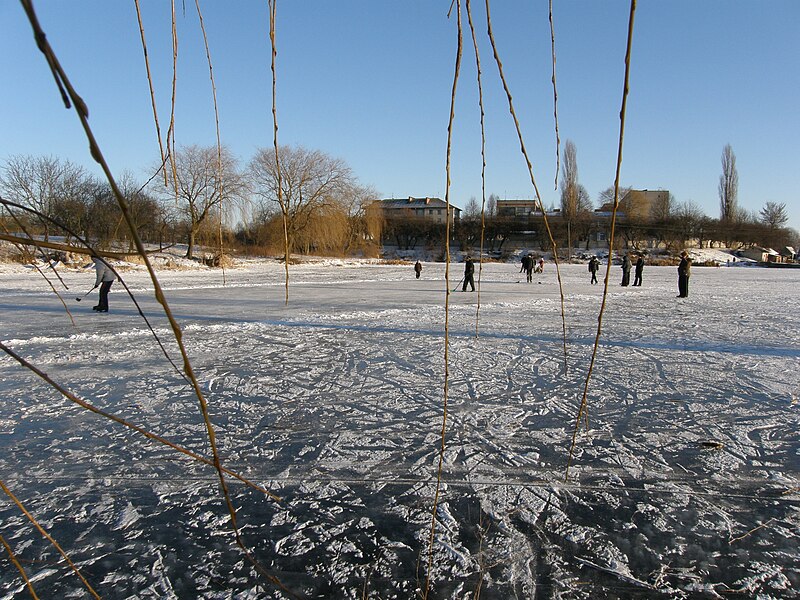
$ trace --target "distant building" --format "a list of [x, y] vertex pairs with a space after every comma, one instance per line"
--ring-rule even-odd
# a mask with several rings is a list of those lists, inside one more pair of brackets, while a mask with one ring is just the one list
[[[425, 197], [421, 198], [409, 197], [400, 199], [393, 198], [380, 200], [375, 203], [380, 209], [387, 220], [400, 219], [422, 219], [439, 223], [445, 223], [447, 218], [447, 203], [438, 198]], [[461, 209], [451, 204], [450, 209], [451, 223], [460, 220]]]
[[496, 209], [498, 217], [513, 217], [526, 219], [536, 213], [540, 212], [539, 205], [536, 200], [530, 200], [519, 199], [515, 200], [496, 200]]
[[[626, 192], [620, 200], [617, 215], [620, 219], [629, 218], [639, 220], [648, 220], [656, 217], [668, 204], [670, 195], [668, 190], [637, 190], [631, 189]], [[610, 217], [614, 208], [613, 202], [607, 202], [594, 211], [597, 217]]]

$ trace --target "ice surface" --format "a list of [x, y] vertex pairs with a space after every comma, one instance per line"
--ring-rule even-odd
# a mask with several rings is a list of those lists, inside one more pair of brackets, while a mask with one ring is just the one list
[[[800, 597], [800, 375], [800, 270], [695, 267], [687, 300], [677, 300], [675, 267], [646, 267], [642, 288], [620, 288], [618, 267], [612, 267], [603, 331], [588, 393], [588, 431], [582, 421], [568, 481], [565, 472], [596, 329], [603, 286], [591, 286], [585, 265], [563, 265], [568, 353], [565, 373], [558, 287], [552, 263], [531, 285], [520, 280], [517, 264], [484, 264], [476, 335], [477, 292], [450, 294], [446, 440], [430, 598], [530, 598], [713, 597], [735, 592], [752, 597]], [[427, 264], [419, 281], [410, 265], [324, 260], [290, 267], [290, 303], [284, 303], [283, 266], [270, 261], [248, 261], [222, 274], [218, 269], [164, 270], [159, 275], [206, 396], [224, 465], [280, 495], [278, 503], [228, 477], [244, 543], [257, 560], [299, 598], [412, 598], [424, 586], [444, 402], [444, 264]], [[5, 353], [0, 360], [0, 477], [70, 555], [103, 598], [291, 598], [254, 571], [235, 543], [214, 470], [74, 405]], [[84, 400], [206, 456], [210, 451], [196, 396], [167, 360], [119, 282], [112, 289], [109, 314], [92, 313], [95, 296], [73, 301], [94, 283], [91, 272], [59, 268], [69, 290], [62, 293], [76, 324], [37, 272], [5, 265], [0, 270], [1, 341]], [[81, 597], [80, 582], [12, 503], [0, 503], [0, 534], [11, 546], [42, 598]], [[142, 269], [120, 269], [176, 365], [182, 362]], [[0, 599], [29, 598], [16, 569], [4, 558], [0, 570]], [[451, 266], [451, 290], [464, 267]]]

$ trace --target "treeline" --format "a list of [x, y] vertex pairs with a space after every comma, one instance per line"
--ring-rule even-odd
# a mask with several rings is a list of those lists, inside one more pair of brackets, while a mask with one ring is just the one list
[[[164, 246], [179, 243], [187, 245], [186, 257], [193, 258], [198, 246], [266, 255], [282, 255], [288, 241], [289, 252], [378, 256], [380, 241], [380, 217], [368, 209], [377, 197], [374, 191], [359, 184], [348, 165], [321, 152], [295, 147], [281, 147], [279, 174], [274, 149], [260, 149], [249, 163], [241, 166], [226, 148], [190, 146], [182, 148], [153, 170], [154, 176], [142, 183], [129, 174], [119, 176], [117, 183], [139, 235], [144, 242]], [[81, 166], [53, 157], [13, 156], [0, 166], [0, 195], [3, 207], [0, 219], [2, 230], [28, 236], [59, 237], [70, 243], [77, 235], [100, 248], [133, 249], [126, 223], [110, 184], [87, 173]]]
[[[360, 184], [344, 161], [301, 147], [281, 147], [277, 161], [274, 149], [260, 149], [248, 163], [241, 166], [226, 148], [187, 146], [153, 168], [149, 181], [139, 182], [131, 174], [122, 174], [117, 182], [142, 241], [162, 246], [179, 243], [187, 245], [186, 257], [193, 258], [197, 246], [264, 256], [282, 255], [287, 244], [291, 253], [378, 257], [384, 244], [404, 249], [425, 249], [434, 259], [443, 257], [446, 225], [419, 218], [386, 219], [376, 203], [377, 192]], [[3, 231], [32, 236], [65, 238], [68, 244], [78, 235], [100, 248], [134, 251], [117, 199], [108, 184], [71, 162], [51, 157], [13, 156], [0, 166], [1, 226]], [[672, 252], [691, 245], [734, 247], [761, 246], [777, 248], [800, 245], [800, 234], [784, 226], [788, 220], [785, 205], [769, 203], [756, 215], [739, 210], [721, 219], [708, 218], [693, 202], [678, 203], [670, 196], [660, 205], [645, 209], [621, 201], [614, 231], [617, 248], [663, 248]], [[519, 244], [547, 251], [552, 247], [543, 215], [535, 212], [527, 217], [509, 217], [496, 215], [497, 196], [492, 195], [482, 215], [473, 198], [461, 218], [451, 226], [451, 244], [460, 250], [475, 251], [482, 245], [487, 252], [500, 254]], [[578, 184], [575, 194], [563, 193], [576, 202], [562, 202], [561, 210], [549, 210], [547, 222], [561, 254], [605, 246], [612, 232], [609, 214], [595, 211], [584, 188]], [[601, 193], [597, 202], [604, 207], [613, 197], [613, 188]]]

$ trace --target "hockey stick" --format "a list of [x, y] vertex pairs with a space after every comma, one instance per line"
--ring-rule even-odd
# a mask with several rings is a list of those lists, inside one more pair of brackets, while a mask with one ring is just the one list
[[95, 285], [81, 297], [77, 297], [74, 299], [78, 302], [79, 302], [87, 296], [98, 287]]

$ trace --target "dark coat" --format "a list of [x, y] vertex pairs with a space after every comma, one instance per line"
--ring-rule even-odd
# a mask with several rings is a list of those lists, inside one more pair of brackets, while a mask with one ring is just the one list
[[678, 266], [678, 274], [688, 278], [691, 273], [691, 259], [687, 256], [683, 256]]
[[474, 264], [471, 258], [467, 258], [465, 262], [465, 276], [472, 276], [474, 273]]
[[622, 265], [622, 269], [624, 273], [629, 273], [631, 269], [631, 263], [630, 258], [626, 255], [623, 259]]

